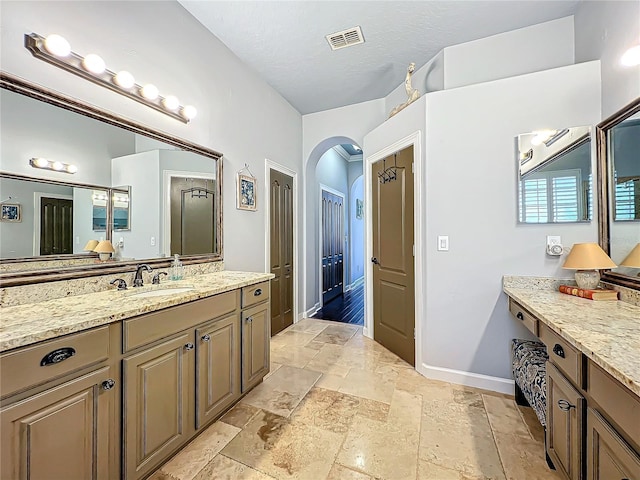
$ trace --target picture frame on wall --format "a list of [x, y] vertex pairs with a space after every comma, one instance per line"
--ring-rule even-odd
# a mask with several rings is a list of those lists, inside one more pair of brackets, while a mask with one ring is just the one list
[[22, 222], [21, 205], [16, 203], [1, 203], [1, 221], [6, 222]]
[[257, 211], [257, 193], [256, 178], [244, 174], [238, 173], [237, 182], [237, 209], [252, 211]]
[[363, 200], [360, 199], [356, 199], [356, 218], [358, 219], [362, 219], [363, 217]]

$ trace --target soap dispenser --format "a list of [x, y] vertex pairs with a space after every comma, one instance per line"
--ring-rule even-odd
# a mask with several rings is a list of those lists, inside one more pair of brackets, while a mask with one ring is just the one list
[[174, 257], [171, 268], [171, 274], [170, 279], [173, 280], [181, 280], [183, 277], [183, 266], [178, 254], [175, 254]]

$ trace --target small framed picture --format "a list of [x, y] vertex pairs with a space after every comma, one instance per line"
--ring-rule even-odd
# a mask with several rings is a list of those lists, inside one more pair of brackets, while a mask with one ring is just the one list
[[363, 200], [360, 199], [356, 199], [356, 218], [358, 219], [362, 219], [363, 217]]
[[6, 222], [21, 222], [21, 205], [12, 203], [5, 203], [1, 204], [1, 213], [1, 221]]
[[243, 210], [256, 211], [257, 207], [256, 202], [257, 198], [256, 183], [256, 178], [238, 173], [237, 184], [237, 208]]

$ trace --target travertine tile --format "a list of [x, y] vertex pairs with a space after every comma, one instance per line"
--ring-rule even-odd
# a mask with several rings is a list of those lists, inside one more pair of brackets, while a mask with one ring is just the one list
[[393, 381], [390, 381], [382, 376], [369, 371], [352, 368], [347, 375], [343, 384], [339, 391], [345, 393], [387, 403], [390, 403], [393, 393], [395, 389]]
[[333, 344], [325, 344], [310, 361], [306, 364], [305, 368], [311, 370], [333, 375], [344, 377], [349, 373], [351, 367], [342, 364], [338, 364], [337, 360], [341, 357], [343, 348], [341, 346]]
[[321, 322], [311, 319], [303, 319], [297, 323], [287, 329], [287, 331], [292, 331], [308, 333], [318, 334], [327, 327], [328, 323]]
[[276, 349], [287, 346], [303, 346], [309, 343], [315, 338], [317, 334], [295, 331], [291, 331], [285, 330], [271, 338], [271, 342], [272, 348], [276, 348]]
[[274, 478], [223, 455], [217, 455], [193, 480], [273, 480]]
[[226, 456], [278, 479], [305, 479], [312, 480], [325, 479], [328, 475], [342, 441], [343, 435], [302, 423], [292, 423], [288, 419], [266, 412], [250, 422], [244, 430], [237, 435], [235, 439], [228, 444], [222, 452]]
[[223, 422], [216, 422], [188, 445], [161, 468], [161, 473], [166, 475], [170, 478], [182, 480], [192, 480], [241, 430], [238, 428]]
[[219, 420], [226, 423], [241, 429], [245, 427], [255, 416], [261, 413], [261, 409], [244, 403], [238, 403], [222, 417]]
[[300, 368], [304, 368], [318, 353], [318, 351], [304, 346], [288, 345], [280, 348], [271, 353], [271, 360], [276, 363]]
[[[270, 364], [270, 368], [269, 372], [265, 376], [263, 380], [265, 380], [275, 373], [282, 365], [278, 363], [271, 361]], [[273, 355], [273, 353], [270, 354]]]
[[355, 471], [339, 464], [335, 463], [332, 468], [326, 480], [373, 480], [373, 477], [363, 473]]
[[533, 409], [534, 408], [516, 405], [518, 410], [531, 437], [539, 443], [544, 443], [545, 439], [545, 431]]
[[348, 431], [350, 425], [360, 406], [360, 398], [338, 392], [319, 388], [313, 388], [290, 416], [291, 423], [304, 423], [337, 433], [344, 433]]
[[418, 466], [418, 479], [433, 480], [484, 480], [485, 476], [479, 477], [473, 477], [465, 475], [461, 472], [420, 460]]
[[317, 335], [314, 341], [319, 342], [338, 345], [343, 345], [347, 343], [350, 338], [354, 336], [358, 329], [354, 327], [346, 325], [337, 325], [335, 326], [328, 326]]
[[524, 436], [529, 439], [531, 436], [526, 426], [523, 422], [522, 418], [516, 407], [515, 401], [511, 399], [486, 395], [482, 395], [483, 400], [490, 424], [494, 434], [499, 433], [511, 434]]
[[538, 442], [518, 435], [513, 435], [496, 432], [495, 438], [502, 463], [507, 480], [518, 480], [522, 479], [533, 480], [561, 480], [563, 477], [548, 467], [545, 459], [544, 446]]
[[338, 391], [343, 384], [346, 378], [340, 376], [323, 373], [321, 377], [315, 385], [316, 387], [321, 388]]

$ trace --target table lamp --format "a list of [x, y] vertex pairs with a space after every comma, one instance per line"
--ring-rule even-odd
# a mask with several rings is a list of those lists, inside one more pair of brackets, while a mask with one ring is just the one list
[[578, 287], [585, 289], [593, 289], [597, 288], [600, 278], [599, 269], [609, 269], [617, 266], [597, 243], [579, 243], [574, 244], [564, 263], [563, 268], [576, 270], [575, 279]]
[[109, 240], [102, 240], [96, 246], [93, 251], [99, 253], [99, 257], [102, 262], [108, 261], [112, 253], [116, 251], [113, 246]]
[[640, 243], [638, 243], [627, 256], [620, 264], [620, 266], [635, 268], [640, 268]]
[[94, 250], [97, 246], [99, 242], [97, 241], [99, 240], [89, 240], [85, 246], [84, 245], [83, 251], [89, 252], [93, 252]]

